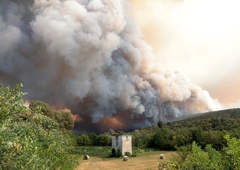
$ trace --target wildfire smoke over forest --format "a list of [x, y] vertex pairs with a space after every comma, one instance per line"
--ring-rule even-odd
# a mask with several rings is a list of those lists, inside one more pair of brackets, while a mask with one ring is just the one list
[[71, 110], [76, 121], [75, 129], [83, 131], [104, 131], [110, 128], [117, 130], [140, 128], [157, 124], [158, 120], [171, 121], [184, 115], [219, 109], [219, 103], [210, 97], [209, 93], [193, 83], [185, 76], [179, 72], [166, 69], [162, 66], [154, 64], [154, 58], [151, 49], [143, 39], [140, 29], [131, 16], [131, 12], [127, 1], [121, 0], [34, 0], [2, 0], [0, 7], [0, 83], [13, 85], [20, 82], [24, 84], [28, 100], [41, 100], [53, 106], [56, 104]]

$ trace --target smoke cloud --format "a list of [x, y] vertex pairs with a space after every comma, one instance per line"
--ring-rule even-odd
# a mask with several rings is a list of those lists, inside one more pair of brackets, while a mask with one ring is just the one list
[[170, 121], [188, 114], [220, 109], [219, 103], [210, 97], [209, 93], [193, 83], [184, 75], [179, 72], [166, 69], [162, 65], [154, 63], [154, 57], [151, 49], [142, 38], [141, 31], [131, 16], [128, 3], [123, 0], [34, 0], [2, 0], [0, 7], [0, 83], [13, 85], [22, 81], [28, 94], [28, 100], [41, 100], [53, 106], [70, 109], [74, 116], [76, 123], [75, 128], [79, 130], [101, 132], [109, 129], [122, 130], [140, 128], [157, 124], [158, 120]]
[[236, 0], [213, 0], [209, 1], [205, 0], [149, 0], [145, 1], [133, 0], [128, 0], [132, 3], [133, 13], [138, 22], [144, 35], [144, 39], [153, 47], [153, 53], [156, 57], [158, 62], [167, 67], [182, 71], [195, 83], [208, 90], [211, 96], [215, 97], [227, 108], [240, 107], [239, 97], [240, 93], [239, 88], [240, 82], [238, 76], [240, 73], [240, 49], [238, 45], [240, 42], [240, 11], [238, 8], [240, 5], [240, 1]]

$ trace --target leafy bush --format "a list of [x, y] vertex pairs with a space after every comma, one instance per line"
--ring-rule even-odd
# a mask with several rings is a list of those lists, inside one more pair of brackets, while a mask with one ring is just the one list
[[76, 157], [70, 153], [74, 146], [75, 142], [70, 132], [64, 132], [59, 130], [59, 124], [47, 116], [37, 113], [32, 114], [23, 104], [25, 102], [22, 100], [23, 92], [21, 92], [22, 84], [18, 84], [14, 89], [6, 88], [0, 86], [0, 112], [1, 116], [0, 123], [0, 169], [36, 169], [40, 170], [55, 169], [73, 169], [76, 163]]
[[115, 148], [112, 148], [111, 158], [112, 157], [116, 157], [116, 152]]
[[237, 169], [235, 170], [240, 169], [240, 139], [234, 138], [230, 138], [230, 137], [229, 135], [225, 136], [226, 141], [227, 139], [227, 147], [226, 147], [223, 149], [224, 153], [224, 163], [228, 170], [229, 169], [234, 169], [232, 170]]
[[[196, 144], [198, 143], [194, 142], [193, 142], [190, 150], [186, 147], [180, 147], [178, 151], [178, 153], [181, 159], [175, 158], [174, 163], [177, 167], [181, 167], [181, 169], [196, 169], [194, 170], [200, 169], [198, 170], [204, 169], [208, 170], [220, 169], [224, 169], [239, 170], [240, 168], [240, 139], [234, 138], [230, 138], [230, 136], [226, 134], [225, 138], [227, 142], [227, 146], [220, 151], [215, 150], [212, 145], [206, 145], [205, 150], [201, 149], [202, 148]], [[168, 164], [164, 164], [165, 167], [165, 165], [169, 168]], [[161, 165], [159, 169], [163, 166], [163, 165]], [[182, 154], [180, 153], [183, 152]]]
[[25, 93], [24, 94], [21, 90], [23, 87], [24, 86], [20, 83], [15, 86], [15, 88], [11, 89], [10, 87], [6, 87], [4, 88], [1, 84], [0, 87], [0, 123], [7, 119], [11, 116], [15, 117], [15, 114], [18, 114], [26, 112], [27, 108], [23, 105], [24, 101], [23, 101], [22, 97]]
[[181, 166], [177, 163], [179, 162], [173, 161], [161, 161], [159, 164], [158, 169], [161, 170], [166, 170], [164, 169], [171, 170], [181, 170]]
[[56, 110], [52, 109], [49, 105], [41, 101], [32, 101], [29, 106], [30, 109], [35, 112], [38, 112], [54, 120], [59, 124], [61, 129], [72, 130], [74, 125], [74, 121], [73, 121], [71, 113], [67, 111], [61, 110]]
[[77, 136], [77, 145], [80, 146], [90, 146], [94, 143], [92, 141], [87, 134], [82, 134], [79, 136]]
[[[197, 142], [193, 142], [192, 144], [192, 148], [191, 153], [188, 157], [183, 164], [183, 169], [195, 169], [193, 170], [211, 169], [211, 167], [214, 167], [214, 169], [220, 169], [222, 168], [217, 168], [217, 165], [213, 164], [211, 164], [215, 162], [214, 160], [214, 162], [210, 159], [209, 155], [204, 152], [199, 145], [198, 147], [196, 143]], [[213, 158], [215, 157], [210, 157]]]
[[122, 153], [120, 149], [117, 149], [116, 157], [121, 157], [122, 155]]
[[[70, 163], [71, 164], [66, 166], [74, 165], [72, 161], [74, 156], [69, 154], [71, 147], [73, 147], [73, 141], [68, 135], [63, 133], [57, 129], [49, 129], [56, 127], [56, 123], [50, 119], [42, 115], [34, 115], [32, 118], [26, 121], [14, 122], [6, 122], [4, 128], [1, 128], [0, 132], [1, 136], [0, 142], [1, 148], [0, 156], [3, 169], [11, 168], [22, 169], [54, 169]], [[34, 122], [35, 119], [38, 122]]]
[[111, 142], [112, 138], [110, 134], [106, 133], [104, 133], [97, 136], [97, 145], [100, 146], [111, 146]]

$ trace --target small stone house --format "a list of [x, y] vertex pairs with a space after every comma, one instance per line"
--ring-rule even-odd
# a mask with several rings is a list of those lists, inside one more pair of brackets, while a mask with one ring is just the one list
[[112, 138], [112, 148], [114, 148], [116, 152], [119, 148], [122, 153], [122, 155], [125, 155], [127, 151], [128, 152], [131, 154], [132, 154], [132, 136], [130, 135], [124, 134], [126, 135], [113, 135]]

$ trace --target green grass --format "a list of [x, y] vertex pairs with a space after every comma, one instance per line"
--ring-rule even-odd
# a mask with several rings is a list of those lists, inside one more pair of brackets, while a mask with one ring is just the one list
[[[74, 152], [77, 154], [81, 155], [85, 155], [85, 154], [98, 157], [103, 158], [110, 158], [112, 147], [110, 146], [79, 146], [75, 148]], [[133, 147], [133, 152], [137, 154], [137, 155], [142, 154], [149, 152], [151, 152], [155, 150], [151, 148], [143, 148]]]
[[79, 154], [80, 155], [85, 155], [85, 154], [98, 157], [102, 158], [106, 158], [110, 156], [111, 152], [111, 148], [112, 150], [111, 146], [79, 146], [75, 148], [75, 153]]

